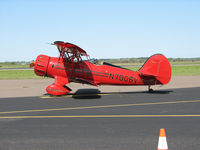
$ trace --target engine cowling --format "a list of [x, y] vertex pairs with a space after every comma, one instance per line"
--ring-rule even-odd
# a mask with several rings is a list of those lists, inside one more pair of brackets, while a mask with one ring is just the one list
[[36, 60], [35, 63], [35, 65], [34, 70], [37, 75], [42, 76], [46, 76], [47, 74], [47, 70], [49, 62], [50, 57], [45, 55], [39, 55]]

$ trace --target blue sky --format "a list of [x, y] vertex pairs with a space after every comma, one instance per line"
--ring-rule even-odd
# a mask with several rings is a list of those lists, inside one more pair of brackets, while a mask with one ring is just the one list
[[59, 40], [73, 43], [85, 49], [91, 57], [98, 58], [114, 58], [147, 57], [157, 53], [162, 53], [168, 57], [200, 57], [200, 1], [196, 0], [140, 0], [136, 1], [132, 0], [103, 0], [97, 1], [93, 0], [75, 0], [71, 1], [63, 0], [0, 0], [0, 49], [0, 62], [5, 61], [30, 61], [36, 58], [37, 55], [42, 54], [53, 56], [59, 56], [56, 47], [49, 44], [54, 41]]

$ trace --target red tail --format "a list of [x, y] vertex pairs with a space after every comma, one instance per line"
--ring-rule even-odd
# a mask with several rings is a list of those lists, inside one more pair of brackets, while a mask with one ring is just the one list
[[144, 65], [140, 68], [139, 72], [140, 72], [142, 76], [147, 77], [154, 77], [159, 81], [158, 84], [166, 84], [170, 81], [171, 77], [171, 66], [168, 60], [164, 55], [160, 54], [156, 54], [152, 56], [144, 63]]

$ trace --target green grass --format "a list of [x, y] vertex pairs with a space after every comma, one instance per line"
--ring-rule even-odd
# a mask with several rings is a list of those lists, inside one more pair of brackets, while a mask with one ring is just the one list
[[1, 81], [3, 79], [36, 79], [43, 78], [36, 75], [35, 74], [33, 70], [0, 70], [0, 77]]
[[134, 71], [136, 71], [141, 68], [139, 67], [128, 67], [126, 68]]
[[170, 62], [171, 65], [192, 65], [197, 64], [195, 65], [200, 65], [200, 61], [194, 61], [196, 62], [190, 61], [184, 61], [182, 62]]
[[200, 65], [194, 65], [192, 66], [172, 66], [172, 75], [177, 76], [191, 76], [200, 75]]
[[25, 64], [15, 63], [0, 63], [0, 68], [29, 68], [29, 64]]

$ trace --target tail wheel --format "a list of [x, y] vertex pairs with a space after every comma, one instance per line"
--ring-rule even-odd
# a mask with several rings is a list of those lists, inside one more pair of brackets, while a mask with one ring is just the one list
[[154, 91], [151, 87], [152, 86], [148, 85], [148, 92], [151, 93]]

